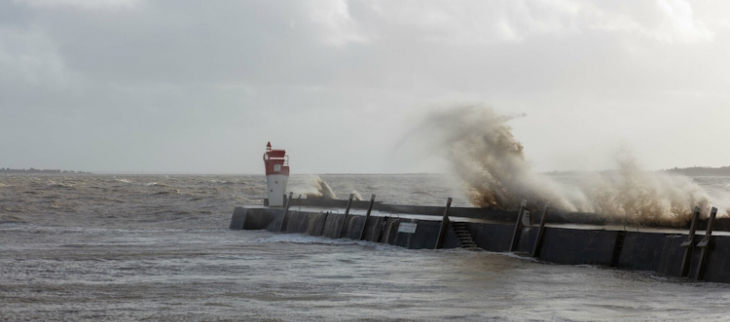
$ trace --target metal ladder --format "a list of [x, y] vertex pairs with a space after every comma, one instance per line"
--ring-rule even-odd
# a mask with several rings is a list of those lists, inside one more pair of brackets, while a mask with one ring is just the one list
[[618, 231], [614, 246], [614, 248], [610, 265], [612, 267], [618, 267], [619, 262], [621, 255], [626, 234], [626, 231]]
[[467, 228], [465, 223], [461, 222], [450, 222], [451, 226], [456, 234], [461, 244], [461, 248], [472, 250], [478, 250], [478, 248]]

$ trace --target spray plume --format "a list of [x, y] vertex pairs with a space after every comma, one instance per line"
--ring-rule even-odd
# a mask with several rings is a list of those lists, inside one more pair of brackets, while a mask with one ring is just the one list
[[440, 151], [449, 162], [456, 175], [463, 181], [468, 199], [474, 206], [514, 209], [523, 198], [536, 206], [548, 202], [560, 211], [590, 212], [613, 217], [625, 223], [682, 225], [687, 222], [695, 205], [710, 207], [707, 193], [689, 178], [643, 171], [632, 158], [624, 156], [618, 161], [618, 171], [580, 175], [577, 189], [568, 189], [552, 181], [550, 177], [535, 173], [530, 164], [525, 158], [523, 145], [515, 139], [507, 122], [516, 117], [499, 115], [490, 108], [476, 105], [468, 105], [446, 110], [438, 110], [427, 116], [413, 134], [431, 139], [433, 151]]
[[[311, 183], [316, 190], [316, 192], [305, 193], [308, 198], [312, 197], [328, 199], [338, 199], [336, 195], [329, 185], [325, 181], [319, 177], [316, 177]], [[352, 192], [354, 200], [358, 201], [362, 201], [362, 197], [358, 191], [354, 190]]]
[[[294, 195], [301, 195], [307, 198], [339, 199], [330, 186], [320, 177], [316, 175], [300, 175], [290, 182], [290, 190], [296, 193]], [[361, 201], [362, 197], [358, 191], [353, 189], [352, 192], [354, 200]]]
[[292, 177], [289, 183], [289, 190], [293, 192], [295, 196], [300, 195], [310, 198], [312, 197], [330, 199], [337, 199], [337, 196], [326, 182], [316, 175], [297, 175], [299, 176]]
[[307, 197], [319, 197], [327, 199], [337, 199], [336, 195], [325, 181], [318, 177], [316, 177], [312, 184], [317, 190], [316, 192], [305, 193]]

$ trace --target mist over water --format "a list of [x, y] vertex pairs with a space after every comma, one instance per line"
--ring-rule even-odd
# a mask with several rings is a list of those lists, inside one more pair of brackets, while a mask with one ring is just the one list
[[[682, 225], [688, 221], [695, 206], [702, 206], [706, 215], [711, 204], [710, 194], [687, 177], [647, 171], [628, 153], [622, 153], [616, 156], [616, 170], [597, 173], [578, 173], [573, 187], [567, 187], [554, 181], [551, 176], [536, 173], [525, 157], [525, 148], [514, 136], [508, 122], [518, 116], [507, 116], [498, 114], [491, 108], [478, 105], [463, 105], [435, 111], [425, 117], [407, 139], [426, 142], [431, 153], [439, 155], [448, 161], [452, 171], [462, 180], [467, 198], [474, 206], [513, 209], [525, 198], [534, 209], [548, 202], [557, 210], [573, 212], [589, 212], [604, 216], [612, 216], [624, 222], [634, 224], [657, 224]], [[724, 201], [730, 199], [716, 196], [715, 205], [725, 206]]]

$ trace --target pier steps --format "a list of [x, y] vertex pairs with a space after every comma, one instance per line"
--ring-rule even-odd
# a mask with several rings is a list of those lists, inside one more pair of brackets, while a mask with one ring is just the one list
[[470, 232], [468, 230], [465, 223], [461, 222], [451, 222], [450, 224], [456, 234], [458, 238], [461, 243], [461, 248], [472, 250], [477, 250], [479, 249], [473, 239]]

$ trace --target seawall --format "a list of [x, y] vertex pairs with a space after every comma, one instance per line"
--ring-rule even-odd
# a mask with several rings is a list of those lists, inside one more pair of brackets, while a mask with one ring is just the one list
[[[441, 245], [436, 245], [442, 226], [441, 217], [433, 216], [433, 220], [410, 218], [406, 215], [380, 216], [365, 216], [357, 214], [334, 213], [330, 210], [312, 211], [287, 210], [280, 208], [256, 207], [237, 207], [234, 211], [229, 228], [236, 230], [258, 230], [265, 229], [273, 232], [294, 233], [332, 238], [346, 238], [388, 244], [413, 249], [455, 248], [464, 247], [466, 242], [484, 250], [496, 252], [512, 251], [529, 256], [533, 255], [542, 261], [560, 264], [576, 265], [583, 264], [613, 267], [618, 269], [652, 271], [660, 275], [678, 277], [685, 276], [693, 279], [726, 283], [730, 282], [730, 236], [712, 235], [708, 247], [701, 248], [702, 232], [698, 232], [689, 248], [680, 245], [687, 240], [688, 233], [680, 231], [641, 229], [621, 229], [614, 227], [567, 225], [552, 223], [545, 227], [538, 244], [539, 225], [525, 221], [525, 226], [515, 230], [515, 223], [507, 220], [516, 219], [518, 215], [501, 214], [487, 221], [472, 220], [468, 221], [447, 221]], [[686, 251], [686, 268], [683, 275], [682, 271]]]

